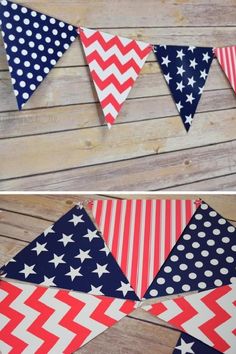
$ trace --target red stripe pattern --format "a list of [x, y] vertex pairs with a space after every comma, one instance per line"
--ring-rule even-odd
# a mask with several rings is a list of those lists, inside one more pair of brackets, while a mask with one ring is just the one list
[[136, 303], [132, 301], [91, 295], [77, 292], [47, 288], [20, 283], [0, 281], [0, 353], [35, 353], [40, 354], [49, 353], [72, 353], [91, 340], [131, 312], [136, 308]]
[[231, 284], [210, 290], [187, 296], [143, 307], [146, 310], [152, 314], [173, 325], [183, 331], [200, 340], [206, 344], [223, 353], [232, 354], [236, 353], [236, 284]]
[[119, 112], [142, 68], [151, 50], [151, 45], [140, 41], [136, 41], [102, 32], [80, 27], [78, 30], [82, 43], [85, 54], [95, 86], [103, 111], [108, 126], [114, 123]]
[[95, 200], [90, 207], [96, 222], [110, 250], [138, 296], [142, 298], [151, 283], [172, 249], [196, 210], [197, 206], [194, 200]]
[[214, 52], [219, 62], [229, 81], [235, 93], [236, 93], [236, 46], [228, 46], [230, 47], [216, 48], [215, 47]]

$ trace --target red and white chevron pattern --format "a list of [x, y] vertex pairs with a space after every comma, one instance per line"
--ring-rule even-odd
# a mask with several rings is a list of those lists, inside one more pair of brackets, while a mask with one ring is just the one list
[[154, 278], [167, 257], [197, 208], [197, 203], [193, 200], [96, 200], [89, 204], [96, 222], [108, 246], [119, 265], [139, 297], [142, 298]]
[[114, 324], [135, 309], [136, 303], [132, 301], [90, 295], [77, 292], [61, 290], [11, 282], [0, 281], [0, 353], [35, 353], [39, 354], [50, 353], [71, 353], [79, 348]]
[[236, 284], [231, 284], [200, 293], [174, 299], [148, 306], [144, 306], [143, 308], [152, 314], [171, 324], [200, 340], [206, 344], [213, 347], [223, 353], [230, 354], [236, 354]]
[[123, 37], [117, 36], [102, 32], [80, 27], [78, 30], [81, 39], [85, 54], [100, 102], [104, 113], [105, 119], [109, 126], [114, 123], [119, 112], [142, 68], [148, 56], [152, 49], [150, 44], [139, 41], [131, 40]]
[[236, 46], [230, 46], [228, 47], [218, 48], [214, 48], [214, 52], [222, 68], [231, 84], [232, 88], [236, 94]]

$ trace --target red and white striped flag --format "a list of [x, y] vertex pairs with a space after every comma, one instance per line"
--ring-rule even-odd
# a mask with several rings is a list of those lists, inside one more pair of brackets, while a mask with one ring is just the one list
[[162, 265], [167, 257], [197, 208], [197, 203], [193, 200], [97, 200], [88, 205], [92, 210], [95, 219], [109, 248], [126, 276], [139, 297], [142, 298]]
[[227, 46], [229, 47], [218, 48], [214, 48], [214, 52], [219, 62], [229, 81], [235, 93], [236, 93], [236, 46]]

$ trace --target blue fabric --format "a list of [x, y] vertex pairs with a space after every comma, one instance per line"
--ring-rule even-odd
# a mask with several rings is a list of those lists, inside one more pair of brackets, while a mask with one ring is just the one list
[[0, 8], [0, 23], [10, 71], [15, 95], [17, 100], [18, 108], [21, 109], [50, 71], [70, 46], [77, 36], [76, 27], [14, 3], [4, 0], [2, 0]]
[[172, 354], [220, 354], [221, 352], [207, 345], [195, 338], [187, 334], [182, 332]]
[[154, 52], [163, 72], [166, 81], [170, 89], [178, 111], [182, 119], [184, 125], [187, 131], [189, 130], [203, 90], [212, 61], [214, 56], [213, 52], [213, 48], [209, 47], [178, 46], [156, 45], [154, 48]]
[[2, 267], [5, 277], [28, 282], [49, 286], [55, 286], [62, 288], [90, 293], [94, 295], [104, 295], [112, 297], [136, 300], [138, 299], [133, 290], [123, 291], [118, 289], [122, 287], [128, 287], [128, 280], [124, 275], [110, 252], [106, 246], [103, 239], [86, 212], [84, 208], [74, 207], [51, 227], [38, 237], [14, 257], [9, 263]]
[[197, 291], [205, 290], [228, 284], [236, 277], [236, 271], [235, 267], [236, 259], [236, 228], [223, 218], [210, 207], [206, 203], [202, 203], [193, 216], [169, 256], [145, 294], [144, 298], [150, 298], [158, 296], [163, 296], [191, 291]]

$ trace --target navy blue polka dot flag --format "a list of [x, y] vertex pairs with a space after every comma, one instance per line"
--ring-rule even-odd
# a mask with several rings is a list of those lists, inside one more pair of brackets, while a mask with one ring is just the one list
[[202, 94], [214, 55], [213, 52], [213, 48], [209, 47], [179, 46], [155, 45], [153, 48], [157, 59], [159, 63], [174, 100], [178, 111], [182, 119], [184, 125], [187, 131], [190, 129], [198, 104]]
[[22, 6], [5, 0], [2, 0], [0, 8], [0, 24], [8, 61], [13, 86], [19, 109], [22, 109], [31, 96], [58, 61], [70, 46], [77, 36], [76, 27], [73, 26]]
[[236, 280], [236, 229], [227, 221], [205, 203], [203, 202], [195, 213], [164, 264], [147, 291], [144, 297], [149, 298], [174, 294], [192, 291], [201, 291], [228, 284]]
[[53, 225], [46, 230], [5, 265], [1, 269], [4, 277], [47, 286], [51, 286], [84, 292], [94, 295], [107, 295], [105, 296], [127, 299], [138, 300], [138, 298], [110, 252], [104, 241], [83, 207], [79, 205], [73, 208]]
[[208, 345], [186, 333], [182, 332], [172, 354], [220, 354], [221, 352]]

